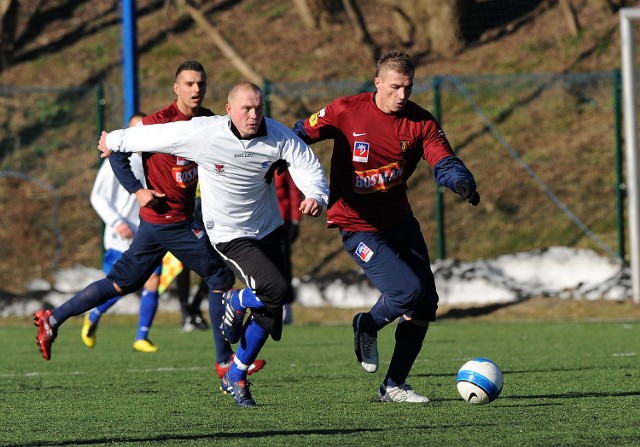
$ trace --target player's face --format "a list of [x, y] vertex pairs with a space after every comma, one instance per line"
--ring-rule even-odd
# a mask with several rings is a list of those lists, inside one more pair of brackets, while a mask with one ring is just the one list
[[407, 75], [399, 73], [395, 71], [384, 71], [380, 73], [380, 77], [376, 77], [374, 81], [377, 91], [375, 101], [377, 106], [385, 113], [396, 113], [403, 109], [410, 97], [413, 85], [413, 74]]
[[264, 116], [263, 99], [261, 92], [255, 92], [249, 88], [236, 91], [230, 102], [226, 106], [226, 110], [242, 137], [246, 138], [256, 134]]
[[199, 71], [185, 70], [179, 74], [174, 85], [174, 91], [177, 96], [177, 105], [181, 112], [187, 115], [193, 115], [201, 105], [204, 99], [206, 91], [206, 79], [203, 73]]

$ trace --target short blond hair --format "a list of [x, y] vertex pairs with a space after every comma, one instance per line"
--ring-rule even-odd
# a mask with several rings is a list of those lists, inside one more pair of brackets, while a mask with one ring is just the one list
[[411, 56], [405, 51], [395, 49], [397, 50], [391, 50], [381, 55], [377, 63], [376, 77], [382, 77], [380, 76], [383, 72], [390, 71], [394, 71], [404, 75], [411, 75], [415, 74], [415, 68]]

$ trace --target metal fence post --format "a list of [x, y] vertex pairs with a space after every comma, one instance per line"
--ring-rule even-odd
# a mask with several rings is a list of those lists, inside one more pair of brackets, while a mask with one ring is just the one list
[[[436, 183], [435, 199], [436, 207], [437, 243], [437, 259], [446, 259], [446, 244], [444, 228], [444, 212], [443, 189], [441, 186]], [[433, 78], [434, 101], [433, 108], [433, 115], [442, 127], [441, 108], [441, 79], [438, 75]]]
[[618, 253], [621, 260], [624, 261], [626, 253], [625, 244], [625, 236], [624, 215], [623, 206], [624, 208], [625, 186], [623, 173], [622, 150], [622, 129], [621, 122], [622, 118], [621, 103], [621, 74], [620, 70], [614, 70], [613, 75], [614, 115], [615, 161], [616, 189], [616, 214], [618, 242]]

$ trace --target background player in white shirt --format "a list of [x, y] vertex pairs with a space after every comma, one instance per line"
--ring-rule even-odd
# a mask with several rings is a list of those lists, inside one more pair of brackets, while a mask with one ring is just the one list
[[[108, 273], [113, 265], [130, 246], [139, 224], [139, 214], [140, 206], [135, 196], [127, 192], [121, 185], [113, 173], [110, 163], [106, 162], [100, 166], [93, 186], [90, 198], [91, 204], [104, 223], [105, 227], [103, 241], [105, 251], [103, 259], [103, 272]], [[140, 352], [155, 352], [159, 349], [148, 338], [148, 334], [158, 306], [158, 295], [159, 277], [161, 270], [161, 264], [153, 273], [144, 285], [141, 293], [138, 329], [133, 345], [133, 349]], [[98, 306], [89, 312], [85, 313], [81, 334], [82, 341], [88, 348], [94, 348], [96, 341], [96, 333], [101, 316], [122, 297], [117, 296]], [[141, 156], [134, 154], [130, 160], [133, 173], [144, 184], [144, 175]], [[139, 123], [145, 115], [138, 112], [129, 119], [129, 126], [133, 126]]]

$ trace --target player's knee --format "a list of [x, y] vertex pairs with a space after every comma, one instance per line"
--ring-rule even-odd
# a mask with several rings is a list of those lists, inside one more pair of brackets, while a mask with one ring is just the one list
[[123, 290], [116, 282], [112, 282], [113, 286], [118, 293], [118, 294], [122, 294]]
[[415, 308], [423, 297], [426, 291], [423, 286], [422, 282], [416, 279], [417, 280], [407, 281], [404, 285], [402, 294], [405, 298], [405, 305], [409, 308]]
[[152, 274], [147, 281], [144, 286], [144, 288], [148, 290], [155, 291], [158, 289], [160, 281], [160, 276], [156, 274]]
[[407, 318], [405, 315], [405, 319], [411, 324], [420, 328], [428, 328], [429, 324], [429, 321], [427, 320], [415, 318]]
[[235, 276], [230, 269], [223, 269], [205, 279], [210, 291], [211, 290], [218, 292], [224, 292], [232, 288], [235, 282]]
[[255, 288], [256, 293], [265, 306], [275, 312], [284, 305], [291, 296], [293, 294], [290, 283], [281, 275], [276, 275], [278, 276], [270, 278], [269, 282], [265, 284], [260, 284]]

